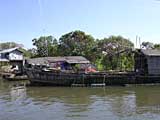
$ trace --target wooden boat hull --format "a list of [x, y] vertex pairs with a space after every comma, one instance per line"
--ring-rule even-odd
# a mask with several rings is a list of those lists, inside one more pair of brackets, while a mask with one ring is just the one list
[[82, 74], [74, 73], [69, 73], [57, 72], [53, 72], [37, 70], [28, 69], [26, 72], [29, 79], [31, 83], [35, 84], [36, 83], [43, 85], [63, 86], [73, 86], [71, 85], [80, 86], [92, 86], [92, 85], [96, 86], [96, 84], [99, 85], [116, 85], [135, 84], [151, 84], [160, 83], [160, 76], [140, 76], [133, 73], [134, 74], [125, 73], [121, 74], [117, 73], [118, 74], [99, 73], [87, 73], [89, 74], [81, 73]]
[[[64, 86], [70, 86], [75, 85], [79, 86], [77, 85], [89, 86], [93, 83], [99, 83], [97, 84], [105, 83], [104, 75], [101, 75], [97, 76], [96, 74], [96, 77], [90, 74], [81, 73], [77, 74], [79, 73], [70, 73], [56, 72], [52, 72], [36, 70], [27, 70], [26, 72], [29, 79], [31, 83], [37, 83], [47, 85]], [[93, 77], [94, 79], [91, 78]]]

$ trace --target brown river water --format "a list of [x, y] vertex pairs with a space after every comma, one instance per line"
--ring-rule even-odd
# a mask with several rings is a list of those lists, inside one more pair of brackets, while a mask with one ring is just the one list
[[113, 87], [98, 88], [74, 87], [45, 87], [25, 86], [25, 82], [8, 82], [4, 80], [0, 80], [0, 120], [160, 120], [160, 86], [147, 86]]

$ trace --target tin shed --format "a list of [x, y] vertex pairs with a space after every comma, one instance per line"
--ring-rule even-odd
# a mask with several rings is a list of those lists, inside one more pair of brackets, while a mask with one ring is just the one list
[[150, 49], [146, 50], [139, 50], [135, 55], [135, 71], [140, 73], [141, 74], [156, 75], [160, 75], [160, 50], [157, 50]]

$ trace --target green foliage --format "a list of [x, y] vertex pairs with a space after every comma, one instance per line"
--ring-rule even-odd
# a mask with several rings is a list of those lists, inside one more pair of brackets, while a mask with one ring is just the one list
[[134, 46], [134, 45], [131, 41], [120, 36], [110, 36], [109, 38], [105, 38], [101, 40], [98, 41], [98, 51], [101, 55], [101, 63], [103, 67], [103, 69], [108, 70], [129, 70], [133, 68], [133, 56], [130, 55], [132, 55], [131, 50]]
[[0, 43], [0, 50], [8, 49], [16, 47], [23, 47], [23, 45], [22, 44], [18, 44], [14, 42], [3, 42], [5, 43]]
[[[27, 50], [20, 48], [23, 52], [25, 57], [29, 57], [33, 58], [35, 57], [56, 56], [84, 56], [94, 64], [97, 66], [98, 70], [133, 70], [134, 64], [134, 55], [132, 51], [132, 48], [134, 48], [134, 44], [128, 39], [124, 38], [121, 36], [112, 36], [100, 40], [98, 39], [95, 40], [91, 35], [89, 35], [82, 31], [77, 30], [68, 33], [61, 36], [59, 40], [56, 39], [52, 36], [41, 36], [40, 38], [36, 38], [32, 40], [33, 44], [36, 47], [31, 49]], [[1, 50], [10, 48], [23, 46], [23, 45], [12, 42], [9, 42], [5, 43], [0, 43], [0, 48]], [[141, 46], [142, 48], [151, 49], [160, 49], [160, 44], [155, 44], [148, 42], [143, 42]]]
[[91, 51], [94, 45], [95, 44], [94, 39], [91, 35], [88, 35], [81, 31], [73, 31], [75, 32], [71, 32], [64, 35], [60, 37], [59, 42], [59, 53], [63, 56], [84, 56], [88, 58], [90, 58]]
[[58, 44], [56, 39], [51, 36], [43, 36], [37, 39], [36, 38], [32, 40], [33, 44], [36, 48], [36, 55], [34, 56], [39, 57], [54, 56], [58, 55], [57, 54], [57, 50]]
[[27, 50], [23, 48], [19, 48], [19, 50], [23, 52], [24, 57], [29, 58], [31, 58], [35, 56], [36, 54], [37, 53], [32, 51], [35, 50], [34, 48], [30, 49]]
[[159, 49], [160, 51], [160, 44], [155, 44], [154, 47], [154, 49]]
[[[61, 36], [58, 43], [56, 39], [55, 38], [54, 40], [52, 36], [43, 36], [38, 39], [33, 39], [33, 45], [36, 46], [36, 54], [31, 50], [30, 49], [30, 53], [32, 53], [32, 57], [56, 56], [83, 56], [90, 60], [93, 64], [97, 64], [96, 65], [99, 70], [131, 70], [133, 67], [134, 62], [133, 57], [133, 55], [129, 50], [134, 47], [133, 43], [131, 41], [120, 36], [110, 36], [109, 38], [105, 38], [101, 40], [95, 40], [91, 35], [87, 35], [85, 32], [76, 30], [76, 31], [71, 32]], [[129, 49], [127, 52], [124, 50]]]

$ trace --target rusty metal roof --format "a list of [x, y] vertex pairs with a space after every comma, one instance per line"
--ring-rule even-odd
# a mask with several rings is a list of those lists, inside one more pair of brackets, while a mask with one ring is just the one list
[[142, 53], [147, 56], [160, 56], [160, 50], [154, 49], [148, 49], [146, 50], [141, 50]]
[[13, 51], [17, 50], [23, 53], [23, 52], [19, 50], [19, 47], [17, 47], [13, 48], [7, 49], [0, 51], [0, 55], [2, 53], [9, 53]]
[[41, 57], [39, 58], [27, 59], [27, 62], [30, 64], [38, 64], [36, 65], [40, 64], [38, 65], [43, 65], [56, 62], [66, 62], [72, 64], [79, 63], [83, 64], [81, 63], [90, 63], [90, 61], [85, 58], [81, 56], [66, 56], [64, 57]]

